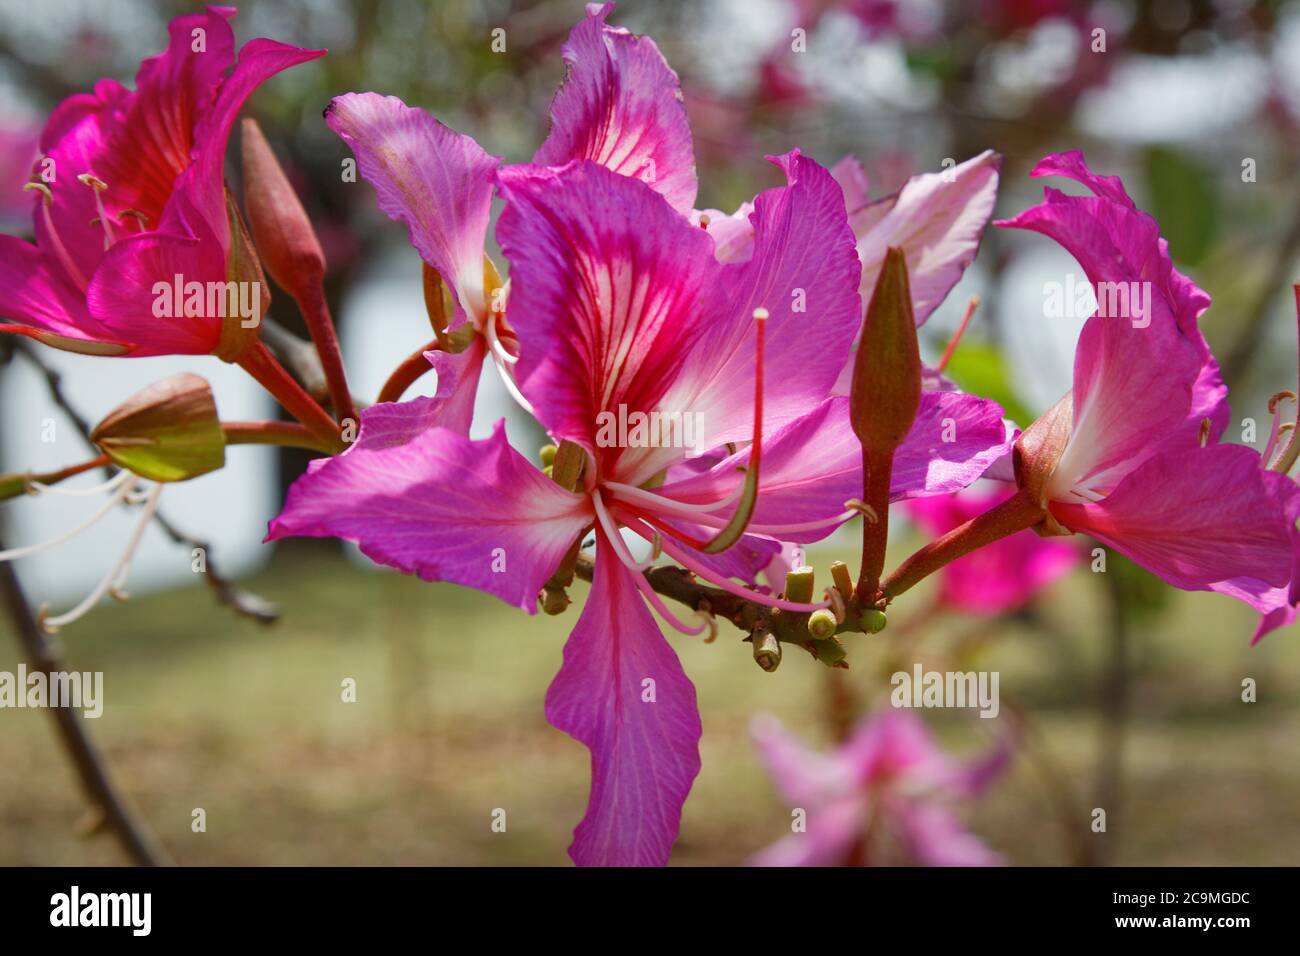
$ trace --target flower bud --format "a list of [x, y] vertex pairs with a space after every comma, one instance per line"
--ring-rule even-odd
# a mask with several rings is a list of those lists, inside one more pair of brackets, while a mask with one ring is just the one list
[[834, 613], [827, 609], [821, 609], [811, 614], [807, 623], [807, 629], [811, 637], [816, 640], [824, 640], [830, 638], [835, 634], [838, 624]]
[[763, 671], [771, 673], [775, 671], [779, 666], [782, 659], [782, 652], [780, 644], [775, 635], [768, 631], [758, 630], [751, 636], [754, 660]]
[[241, 147], [245, 202], [251, 233], [266, 270], [277, 283], [297, 300], [318, 287], [326, 267], [324, 253], [316, 233], [297, 195], [256, 121], [246, 117], [242, 123]]
[[224, 467], [225, 440], [210, 387], [204, 379], [191, 373], [182, 373], [153, 384], [122, 403], [96, 426], [90, 437], [115, 464], [145, 478], [161, 482], [186, 480]]
[[884, 630], [887, 624], [887, 615], [882, 611], [874, 608], [870, 608], [862, 613], [860, 622], [864, 632], [870, 634], [878, 633]]
[[921, 399], [921, 364], [905, 257], [902, 249], [891, 247], [887, 252], [863, 322], [862, 331], [854, 362], [850, 407], [853, 428], [867, 454], [891, 454], [904, 441], [914, 422]]

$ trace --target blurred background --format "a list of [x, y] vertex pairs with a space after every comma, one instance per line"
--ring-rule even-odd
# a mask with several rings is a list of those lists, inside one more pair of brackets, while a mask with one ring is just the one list
[[[331, 542], [258, 543], [303, 457], [234, 447], [222, 472], [168, 488], [161, 509], [175, 526], [206, 541], [222, 573], [281, 606], [280, 622], [265, 627], [220, 608], [191, 567], [191, 551], [153, 527], [131, 574], [132, 601], [104, 606], [61, 636], [68, 667], [105, 672], [105, 716], [87, 723], [133, 802], [178, 863], [559, 864], [587, 797], [587, 751], [544, 722], [541, 702], [577, 613], [531, 619], [484, 595], [381, 571]], [[867, 165], [873, 198], [894, 192], [909, 177], [993, 148], [1004, 156], [996, 218], [1014, 214], [1042, 196], [1027, 172], [1046, 153], [1081, 147], [1095, 171], [1122, 176], [1139, 204], [1158, 217], [1177, 263], [1216, 299], [1202, 323], [1231, 388], [1234, 419], [1227, 440], [1266, 440], [1271, 393], [1296, 386], [1296, 322], [1289, 285], [1300, 276], [1300, 3], [1223, 0], [1076, 3], [1065, 0], [636, 0], [619, 4], [611, 22], [653, 37], [681, 78], [694, 132], [702, 208], [731, 209], [779, 180], [762, 156], [798, 147], [827, 166], [851, 152]], [[674, 864], [737, 864], [788, 832], [789, 817], [748, 741], [750, 716], [771, 711], [812, 744], [828, 745], [848, 718], [887, 700], [890, 672], [916, 663], [1000, 671], [1004, 719], [933, 710], [923, 716], [957, 755], [977, 754], [1013, 720], [1022, 739], [1011, 771], [963, 814], [972, 829], [1013, 863], [1286, 864], [1300, 859], [1300, 651], [1292, 628], [1249, 648], [1254, 614], [1223, 596], [1174, 592], [1114, 554], [1093, 574], [1090, 542], [1077, 542], [1084, 560], [1006, 614], [978, 614], [952, 604], [937, 581], [898, 605], [884, 634], [851, 639], [848, 672], [791, 653], [775, 675], [759, 671], [734, 629], [709, 646], [671, 636], [700, 694], [704, 768], [686, 807]], [[427, 339], [418, 257], [363, 183], [340, 184], [340, 162], [351, 154], [320, 119], [331, 95], [354, 89], [399, 95], [511, 161], [527, 161], [546, 134], [548, 102], [564, 71], [559, 49], [582, 2], [281, 1], [244, 3], [233, 25], [241, 41], [262, 35], [331, 53], [268, 82], [249, 102], [319, 228], [331, 265], [329, 289], [355, 394], [370, 401], [394, 365]], [[29, 234], [30, 201], [22, 195], [44, 118], [62, 98], [108, 75], [128, 83], [140, 59], [164, 47], [167, 21], [193, 4], [0, 0], [0, 217], [7, 233]], [[972, 293], [983, 301], [949, 371], [1024, 425], [1067, 391], [1079, 319], [1044, 317], [1044, 288], [1083, 274], [1049, 239], [989, 229], [975, 265], [921, 332], [927, 357], [941, 353]], [[84, 799], [47, 713], [0, 709], [0, 864], [122, 863], [112, 839], [86, 836]], [[44, 351], [70, 403], [93, 422], [146, 383], [187, 368], [211, 380], [224, 419], [270, 416], [272, 403], [234, 368], [206, 359], [99, 360]], [[86, 457], [76, 430], [49, 399], [40, 372], [21, 356], [0, 356], [0, 471], [55, 468]], [[16, 563], [33, 602], [73, 605], [116, 558], [134, 516], [123, 512], [69, 544]], [[67, 502], [22, 498], [0, 506], [6, 544], [49, 539], [78, 520]], [[540, 444], [489, 373], [479, 393], [475, 437], [505, 414], [513, 442], [531, 457]], [[812, 566], [856, 560], [855, 526], [808, 551]], [[0, 670], [14, 671], [22, 655], [0, 622]], [[281, 324], [303, 331], [287, 295], [271, 311]], [[914, 528], [895, 541], [893, 562], [923, 540]], [[1108, 833], [1091, 832], [1091, 808], [1107, 807]], [[493, 809], [507, 809], [508, 832], [491, 832]], [[207, 810], [207, 833], [191, 832], [191, 811]], [[356, 703], [339, 700], [344, 678], [357, 680]], [[1243, 679], [1257, 681], [1258, 702], [1242, 703]], [[496, 27], [507, 31], [504, 53], [490, 45]]]

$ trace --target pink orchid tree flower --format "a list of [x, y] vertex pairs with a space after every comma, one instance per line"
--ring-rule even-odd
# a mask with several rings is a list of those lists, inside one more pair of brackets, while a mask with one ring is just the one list
[[1091, 196], [1069, 196], [1048, 187], [1044, 202], [999, 225], [1037, 231], [1057, 241], [1079, 261], [1095, 291], [1099, 309], [1086, 323], [1077, 342], [1073, 390], [1018, 437], [1013, 458], [1020, 493], [912, 556], [894, 575], [887, 590], [896, 596], [941, 564], [1022, 528], [1036, 525], [1044, 533], [1085, 533], [1116, 549], [1176, 587], [1187, 590], [1220, 590], [1242, 596], [1224, 582], [1254, 581], [1257, 587], [1279, 588], [1291, 585], [1296, 483], [1265, 468], [1257, 450], [1218, 442], [1229, 418], [1225, 385], [1197, 323], [1210, 297], [1174, 269], [1156, 220], [1136, 207], [1118, 178], [1094, 175], [1078, 151], [1046, 157], [1031, 174], [1062, 176], [1088, 187]]
[[[711, 238], [652, 186], [586, 159], [555, 167], [513, 166], [496, 173], [506, 204], [496, 232], [510, 269], [511, 310], [517, 320], [519, 390], [560, 449], [550, 479], [507, 445], [501, 425], [488, 440], [472, 441], [445, 423], [442, 395], [367, 409], [358, 442], [341, 456], [319, 461], [294, 485], [268, 536], [337, 536], [356, 542], [371, 559], [429, 579], [475, 586], [533, 614], [541, 591], [577, 544], [594, 530], [596, 555], [592, 589], [547, 696], [547, 719], [589, 747], [592, 754], [592, 796], [569, 853], [581, 864], [663, 864], [676, 837], [681, 807], [699, 767], [700, 724], [694, 689], [645, 604], [683, 633], [701, 634], [709, 623], [682, 622], [666, 608], [623, 541], [626, 530], [711, 584], [762, 604], [807, 614], [827, 604], [788, 601], [738, 584], [769, 565], [786, 537], [823, 536], [858, 513], [844, 504], [863, 489], [861, 449], [851, 427], [846, 399], [826, 396], [860, 324], [859, 262], [840, 187], [827, 170], [795, 151], [773, 159], [789, 182], [756, 198], [754, 253], [745, 263], [719, 263]], [[940, 394], [900, 451], [899, 496], [951, 490], [974, 479], [1008, 447], [999, 407], [972, 395]], [[605, 429], [614, 416], [652, 413], [700, 423], [700, 444], [613, 439]], [[748, 445], [704, 470], [681, 468], [689, 457], [731, 443]], [[960, 451], [948, 447], [940, 434], [948, 417], [959, 420]], [[558, 475], [565, 449], [581, 469]], [[794, 288], [805, 290], [807, 312], [794, 309]]]
[[[945, 566], [939, 574], [938, 600], [943, 607], [975, 614], [1000, 614], [1014, 611], [1030, 603], [1040, 592], [1079, 564], [1083, 558], [1080, 548], [1073, 543], [1057, 538], [1042, 538], [1025, 529], [993, 543]], [[906, 512], [920, 528], [935, 537], [944, 534], [1007, 500], [1015, 491], [1000, 484], [988, 489], [975, 486], [954, 494], [911, 499], [906, 504]]]
[[785, 802], [806, 812], [806, 830], [790, 834], [758, 854], [752, 862], [762, 866], [826, 866], [875, 863], [883, 834], [888, 834], [902, 850], [907, 864], [933, 866], [988, 866], [1002, 864], [1002, 858], [964, 828], [952, 810], [954, 804], [979, 795], [1007, 767], [1013, 750], [1005, 739], [988, 754], [971, 764], [959, 763], [940, 750], [920, 719], [903, 710], [886, 709], [861, 722], [848, 741], [829, 753], [813, 752], [771, 716], [756, 717], [750, 729], [760, 754]]
[[[445, 423], [466, 432], [484, 357], [490, 356], [510, 392], [520, 400], [514, 367], [518, 359], [518, 337], [505, 312], [506, 293], [484, 248], [500, 157], [489, 154], [478, 143], [399, 99], [370, 93], [349, 93], [332, 100], [325, 122], [354, 150], [361, 175], [375, 186], [379, 207], [391, 218], [406, 224], [412, 244], [450, 292], [454, 311], [448, 331], [464, 327], [469, 337], [440, 337], [438, 348], [420, 351], [440, 376], [457, 382], [456, 390], [437, 389], [446, 398]], [[589, 160], [650, 185], [683, 215], [691, 212], [697, 185], [691, 136], [678, 79], [652, 40], [606, 24], [614, 3], [591, 4], [561, 49], [569, 71], [550, 106], [551, 130], [532, 160], [536, 165], [561, 166], [573, 160]], [[386, 385], [380, 400], [395, 400], [428, 366], [416, 355]]]
[[223, 162], [231, 127], [247, 97], [264, 81], [282, 70], [324, 54], [263, 39], [251, 40], [236, 54], [231, 8], [211, 7], [205, 12], [172, 20], [168, 50], [142, 61], [133, 91], [110, 79], [101, 80], [92, 92], [68, 97], [52, 113], [39, 141], [43, 157], [33, 178], [35, 245], [12, 236], [0, 236], [0, 314], [17, 321], [0, 325], [0, 332], [22, 334], [66, 350], [105, 355], [220, 354], [247, 345], [248, 336], [228, 336], [230, 324], [214, 314], [158, 316], [155, 283], [226, 283], [232, 254], [232, 225], [223, 178]]

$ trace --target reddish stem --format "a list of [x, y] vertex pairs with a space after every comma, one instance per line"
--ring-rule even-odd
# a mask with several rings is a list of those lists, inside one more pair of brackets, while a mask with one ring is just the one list
[[261, 340], [257, 340], [238, 357], [237, 363], [275, 397], [277, 401], [330, 449], [334, 451], [341, 451], [346, 447], [341, 438], [339, 426], [283, 368]]
[[425, 356], [425, 352], [441, 348], [439, 340], [435, 339], [406, 357], [390, 375], [380, 392], [376, 402], [382, 403], [398, 401], [408, 388], [416, 381], [432, 369], [432, 365]]
[[320, 283], [312, 283], [297, 301], [320, 359], [335, 414], [340, 422], [350, 419], [355, 423], [359, 421], [348, 385], [334, 323]]
[[860, 602], [866, 607], [874, 606], [883, 570], [888, 539], [888, 517], [894, 452], [873, 452], [863, 448], [863, 462], [864, 502], [875, 512], [875, 518], [864, 514], [862, 559], [856, 594]]
[[968, 521], [922, 548], [909, 557], [885, 579], [881, 587], [885, 597], [890, 600], [905, 592], [921, 580], [958, 558], [1016, 532], [1033, 526], [1043, 518], [1045, 511], [1024, 493], [1020, 492], [986, 512]]
[[295, 422], [279, 421], [232, 421], [221, 423], [226, 443], [230, 445], [254, 444], [304, 448], [329, 453], [334, 449], [334, 442], [324, 442], [303, 425]]

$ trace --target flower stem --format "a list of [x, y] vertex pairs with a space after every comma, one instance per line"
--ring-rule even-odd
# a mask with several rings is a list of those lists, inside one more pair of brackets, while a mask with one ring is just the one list
[[869, 515], [864, 516], [862, 558], [856, 593], [859, 601], [866, 607], [874, 605], [883, 570], [888, 537], [888, 516], [893, 457], [893, 451], [875, 452], [863, 447], [863, 461], [864, 501], [875, 513], [874, 519]]
[[891, 600], [909, 589], [923, 579], [956, 559], [1009, 535], [1037, 524], [1044, 517], [1045, 511], [1024, 493], [1020, 492], [986, 512], [968, 521], [920, 549], [909, 557], [883, 581], [881, 588], [886, 599]]
[[227, 445], [271, 445], [300, 448], [328, 453], [334, 450], [333, 442], [326, 442], [316, 436], [302, 424], [284, 421], [231, 421], [221, 423]]
[[416, 381], [433, 368], [425, 356], [425, 352], [442, 348], [439, 339], [434, 339], [405, 358], [390, 375], [381, 390], [376, 401], [382, 403], [398, 401], [408, 388]]
[[339, 427], [297, 382], [287, 373], [262, 342], [258, 340], [239, 356], [237, 363], [274, 396], [279, 403], [333, 451], [341, 451], [346, 447], [341, 437]]
[[316, 282], [297, 301], [320, 359], [335, 414], [340, 423], [350, 419], [355, 423], [359, 422], [348, 384], [335, 327], [323, 290]]

